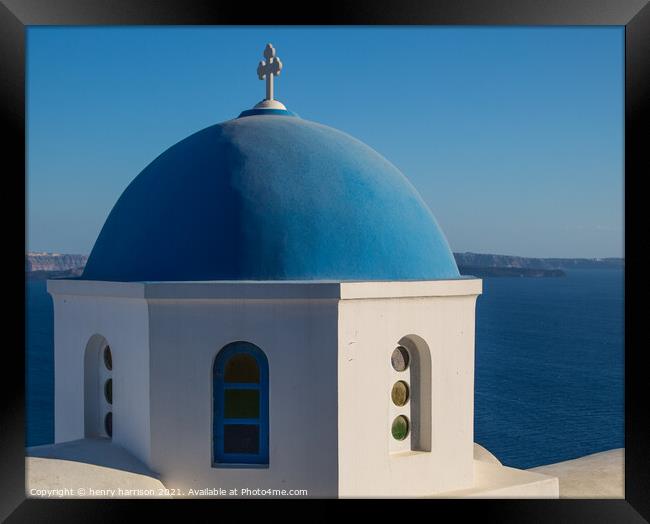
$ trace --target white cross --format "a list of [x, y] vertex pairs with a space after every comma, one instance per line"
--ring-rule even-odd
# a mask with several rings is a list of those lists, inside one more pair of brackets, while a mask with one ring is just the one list
[[276, 51], [270, 42], [265, 48], [263, 54], [267, 61], [263, 60], [258, 64], [257, 73], [260, 80], [266, 79], [266, 100], [274, 100], [273, 81], [273, 77], [279, 75], [282, 69], [282, 62], [276, 55]]

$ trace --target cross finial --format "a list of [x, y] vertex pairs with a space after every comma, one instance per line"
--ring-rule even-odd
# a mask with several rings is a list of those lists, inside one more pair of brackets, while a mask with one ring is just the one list
[[282, 69], [282, 62], [276, 55], [276, 50], [269, 42], [264, 49], [263, 56], [267, 59], [259, 62], [257, 73], [260, 80], [266, 79], [266, 96], [265, 100], [274, 100], [273, 81], [273, 76], [279, 76]]

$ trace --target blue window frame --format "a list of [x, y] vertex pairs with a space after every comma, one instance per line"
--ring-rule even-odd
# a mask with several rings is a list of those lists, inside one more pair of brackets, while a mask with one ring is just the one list
[[263, 351], [252, 343], [239, 341], [229, 344], [220, 350], [215, 359], [213, 369], [213, 465], [269, 465], [269, 455], [268, 361]]

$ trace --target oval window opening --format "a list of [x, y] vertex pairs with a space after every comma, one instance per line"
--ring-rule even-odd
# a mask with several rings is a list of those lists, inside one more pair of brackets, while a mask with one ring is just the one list
[[409, 428], [409, 422], [407, 417], [400, 415], [394, 419], [391, 430], [393, 438], [397, 440], [404, 440], [408, 436]]
[[112, 412], [108, 412], [105, 417], [104, 423], [105, 429], [106, 432], [109, 437], [112, 437]]
[[112, 355], [111, 351], [110, 346], [106, 346], [103, 353], [103, 358], [105, 367], [109, 370], [112, 370]]
[[402, 346], [398, 346], [393, 352], [391, 358], [391, 363], [393, 367], [396, 371], [402, 371], [406, 370], [409, 364], [409, 354], [407, 349]]
[[396, 406], [404, 406], [408, 402], [409, 398], [409, 388], [407, 383], [403, 381], [398, 381], [393, 385], [391, 393], [391, 397], [393, 402]]
[[105, 382], [104, 389], [104, 393], [106, 401], [110, 404], [112, 404], [112, 378], [110, 378]]

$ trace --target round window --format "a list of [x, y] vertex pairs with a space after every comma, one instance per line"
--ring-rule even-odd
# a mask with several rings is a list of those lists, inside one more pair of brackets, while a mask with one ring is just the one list
[[402, 371], [406, 370], [409, 364], [409, 354], [406, 348], [402, 346], [398, 346], [393, 352], [391, 358], [391, 363], [393, 367], [396, 371]]
[[104, 393], [106, 401], [110, 404], [112, 404], [112, 378], [110, 378], [105, 382], [104, 389]]
[[408, 402], [409, 398], [409, 388], [407, 383], [403, 381], [398, 381], [393, 385], [391, 393], [391, 397], [393, 402], [396, 406], [404, 406]]
[[105, 417], [104, 422], [105, 430], [108, 436], [112, 438], [112, 412], [108, 412]]
[[391, 431], [393, 437], [397, 440], [404, 440], [407, 436], [409, 432], [409, 421], [406, 416], [400, 415], [394, 419], [392, 424]]
[[103, 358], [105, 366], [108, 370], [112, 370], [112, 355], [111, 351], [110, 346], [106, 346], [103, 352]]

